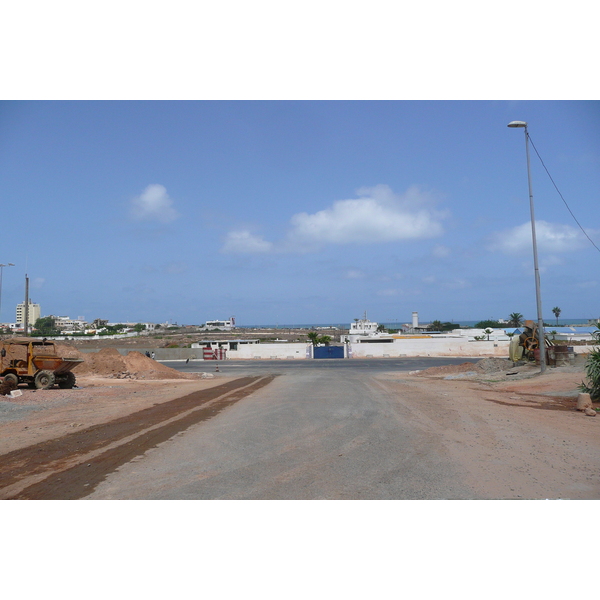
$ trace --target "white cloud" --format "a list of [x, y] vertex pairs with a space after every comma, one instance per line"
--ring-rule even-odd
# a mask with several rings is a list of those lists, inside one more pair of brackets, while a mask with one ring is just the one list
[[177, 219], [180, 215], [173, 207], [173, 202], [168, 195], [165, 187], [159, 184], [150, 184], [141, 195], [132, 199], [131, 204], [131, 215], [135, 220], [146, 221], [153, 221], [161, 223], [167, 223]]
[[228, 232], [222, 251], [226, 253], [247, 253], [254, 254], [267, 253], [272, 250], [273, 244], [263, 239], [262, 237], [254, 235], [246, 230]]
[[[544, 221], [536, 221], [536, 239], [538, 250], [543, 252], [562, 253], [581, 249], [586, 241], [584, 235], [577, 229], [567, 225], [555, 224]], [[490, 237], [489, 250], [502, 252], [508, 254], [520, 254], [527, 251], [532, 251], [532, 237], [530, 221], [509, 230], [494, 233]]]
[[352, 269], [351, 269], [346, 272], [345, 277], [345, 278], [350, 279], [361, 279], [365, 277], [365, 273], [363, 271]]
[[434, 209], [435, 198], [414, 185], [403, 194], [395, 194], [388, 185], [378, 185], [370, 188], [361, 188], [356, 192], [360, 198], [336, 201], [330, 207], [312, 214], [303, 212], [293, 215], [290, 222], [291, 228], [282, 242], [277, 244], [269, 242], [244, 230], [229, 232], [222, 251], [243, 253], [288, 252], [304, 252], [313, 251], [324, 244], [362, 244], [421, 239], [435, 237], [443, 234], [442, 221], [448, 213]]
[[299, 213], [293, 216], [291, 220], [292, 229], [288, 234], [288, 243], [291, 249], [306, 249], [326, 243], [334, 244], [373, 243], [428, 238], [439, 236], [443, 231], [441, 223], [446, 214], [436, 210], [430, 206], [432, 202], [431, 196], [415, 187], [410, 188], [404, 195], [395, 194], [388, 185], [379, 185], [372, 188], [362, 188], [356, 191], [360, 198], [337, 201], [330, 207], [313, 214]]
[[449, 281], [444, 284], [444, 287], [448, 289], [464, 289], [472, 287], [471, 283], [467, 279], [458, 278], [453, 280]]
[[598, 286], [598, 281], [591, 280], [589, 281], [582, 282], [574, 285], [577, 287], [583, 289], [589, 289], [594, 288]]
[[187, 267], [186, 263], [182, 262], [171, 262], [166, 265], [164, 269], [165, 273], [172, 275], [173, 274], [179, 274], [187, 271]]
[[450, 255], [450, 250], [448, 247], [441, 245], [437, 245], [433, 248], [432, 252], [433, 256], [437, 258], [444, 258]]

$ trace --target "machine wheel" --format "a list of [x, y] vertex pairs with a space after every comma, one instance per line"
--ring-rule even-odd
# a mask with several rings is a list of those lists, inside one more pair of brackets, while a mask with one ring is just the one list
[[4, 382], [14, 384], [15, 388], [18, 386], [19, 380], [17, 375], [13, 373], [8, 373], [4, 375]]
[[526, 338], [523, 345], [527, 351], [529, 351], [535, 349], [539, 347], [539, 340], [534, 337], [529, 337], [527, 338]]
[[48, 389], [54, 385], [55, 381], [55, 377], [53, 372], [46, 370], [42, 370], [37, 373], [34, 378], [34, 382], [36, 389]]
[[71, 389], [75, 386], [76, 378], [75, 374], [70, 371], [66, 373], [65, 377], [58, 382], [59, 388], [64, 389]]

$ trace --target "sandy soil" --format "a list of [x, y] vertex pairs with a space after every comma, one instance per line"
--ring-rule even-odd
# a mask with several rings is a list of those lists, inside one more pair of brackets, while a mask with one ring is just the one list
[[[441, 367], [410, 373], [386, 373], [384, 383], [409, 400], [422, 419], [445, 439], [449, 449], [470, 473], [475, 486], [486, 486], [494, 498], [494, 485], [512, 479], [531, 485], [531, 480], [555, 483], [557, 490], [568, 483], [569, 473], [587, 463], [592, 470], [590, 485], [595, 486], [595, 466], [600, 456], [600, 418], [587, 416], [576, 410], [577, 387], [584, 377], [582, 366], [551, 368], [542, 376], [538, 367], [526, 365], [515, 368], [505, 359], [484, 359], [478, 363]], [[135, 352], [124, 358], [109, 349], [95, 355], [95, 369], [102, 373], [78, 375], [76, 389], [31, 390], [21, 386], [22, 395], [12, 398], [5, 396], [0, 398], [0, 456], [65, 437], [77, 431], [94, 433], [94, 426], [116, 422], [120, 419], [177, 399], [231, 382], [235, 379], [216, 374], [204, 379], [196, 375], [178, 373]], [[164, 423], [170, 418], [165, 409]]]
[[0, 401], [0, 455], [43, 441], [60, 437], [64, 434], [122, 417], [156, 404], [166, 402], [196, 391], [208, 389], [231, 379], [226, 377], [189, 380], [151, 380], [117, 379], [95, 376], [78, 377], [78, 387], [71, 390], [52, 389], [48, 390], [30, 390], [21, 386], [22, 395], [16, 398], [3, 397]]
[[22, 384], [18, 387], [21, 394], [16, 397], [0, 396], [0, 454], [61, 436], [67, 432], [112, 420], [137, 411], [157, 403], [165, 402], [192, 392], [209, 388], [224, 382], [226, 378], [216, 376], [212, 373], [180, 373], [134, 350], [123, 357], [115, 348], [105, 348], [94, 354], [82, 354], [71, 344], [57, 344], [57, 353], [64, 357], [80, 358], [84, 361], [73, 370], [77, 380], [74, 389], [61, 389], [56, 386], [48, 390], [33, 390]]
[[600, 456], [600, 418], [576, 410], [578, 386], [584, 378], [583, 366], [550, 368], [542, 376], [538, 367], [527, 365], [513, 369], [510, 362], [503, 359], [484, 359], [475, 370], [470, 364], [430, 369], [408, 375], [395, 374], [388, 378], [387, 385], [404, 397], [410, 396], [416, 418], [438, 438], [468, 474], [467, 480], [482, 498], [542, 499], [547, 498], [580, 499], [600, 499], [600, 475], [597, 466]]

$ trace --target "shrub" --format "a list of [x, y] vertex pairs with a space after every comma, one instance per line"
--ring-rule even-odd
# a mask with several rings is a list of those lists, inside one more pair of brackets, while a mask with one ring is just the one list
[[[595, 346], [589, 354], [587, 360], [585, 368], [587, 381], [582, 382], [578, 389], [585, 393], [589, 393], [592, 400], [595, 401], [600, 401], [600, 347]], [[600, 341], [600, 321], [597, 326], [598, 328], [594, 334], [596, 341]]]
[[474, 328], [478, 329], [497, 328], [502, 328], [503, 326], [500, 322], [493, 320], [485, 320], [479, 322], [475, 324]]

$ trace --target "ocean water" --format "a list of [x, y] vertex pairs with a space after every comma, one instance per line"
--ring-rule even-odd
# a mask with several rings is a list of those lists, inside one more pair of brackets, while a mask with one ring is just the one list
[[[237, 327], [245, 329], [312, 329], [324, 327], [336, 327], [342, 329], [349, 329], [351, 322], [344, 322], [340, 323], [320, 323], [298, 324], [271, 324], [249, 325], [237, 325]], [[558, 318], [558, 326], [583, 325], [588, 325], [589, 319], [568, 319]], [[463, 327], [472, 327], [481, 321], [489, 319], [478, 319], [480, 320], [456, 321], [447, 321], [455, 324], [459, 324]], [[380, 324], [389, 329], [399, 329], [404, 322], [396, 321], [398, 322], [383, 322]], [[543, 321], [549, 325], [556, 325], [556, 318], [549, 318], [545, 317]], [[426, 320], [419, 320], [420, 325], [425, 325], [431, 322]], [[532, 320], [536, 321], [535, 316]]]

